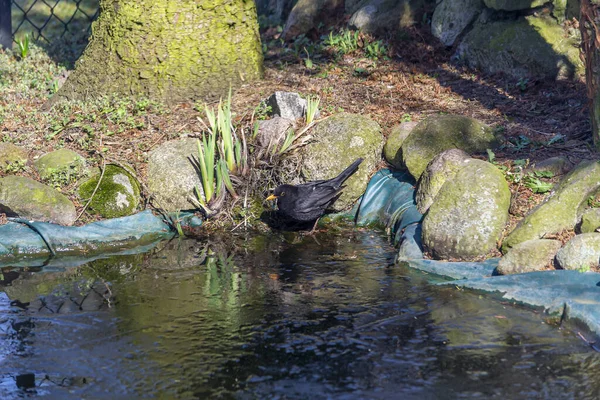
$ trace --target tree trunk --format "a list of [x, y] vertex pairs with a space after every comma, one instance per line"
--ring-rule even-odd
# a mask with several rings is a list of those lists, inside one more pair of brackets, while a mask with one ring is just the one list
[[200, 99], [211, 99], [225, 94], [230, 86], [234, 88], [242, 83], [261, 78], [263, 61], [254, 0], [100, 0], [101, 11], [98, 20], [94, 23], [90, 42], [65, 83], [51, 102], [61, 99], [84, 99], [113, 94], [136, 97], [144, 97], [169, 103]]
[[596, 148], [600, 148], [600, 53], [600, 1], [596, 0], [581, 0], [581, 16], [579, 21], [582, 38], [582, 57], [585, 63], [586, 73], [586, 83], [590, 109], [590, 113], [592, 128], [593, 141]]

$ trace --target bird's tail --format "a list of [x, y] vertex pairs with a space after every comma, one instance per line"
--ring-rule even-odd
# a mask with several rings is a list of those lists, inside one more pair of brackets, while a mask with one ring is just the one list
[[341, 186], [345, 181], [346, 180], [358, 170], [359, 166], [362, 163], [363, 159], [359, 158], [356, 160], [336, 177], [334, 180], [336, 186]]

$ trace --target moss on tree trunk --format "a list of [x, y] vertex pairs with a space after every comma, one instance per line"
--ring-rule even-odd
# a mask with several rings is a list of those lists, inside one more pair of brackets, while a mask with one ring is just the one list
[[262, 75], [262, 54], [254, 0], [100, 0], [101, 11], [98, 20], [94, 23], [90, 42], [72, 73], [52, 101], [63, 99], [87, 99], [103, 95], [143, 96], [170, 103], [188, 100], [213, 98], [224, 94], [230, 86], [235, 87], [244, 82], [259, 79]]

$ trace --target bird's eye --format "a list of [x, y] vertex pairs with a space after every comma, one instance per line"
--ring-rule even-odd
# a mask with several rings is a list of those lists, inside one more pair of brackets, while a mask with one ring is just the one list
[[280, 194], [280, 198], [281, 197], [285, 196], [285, 192], [283, 192]]

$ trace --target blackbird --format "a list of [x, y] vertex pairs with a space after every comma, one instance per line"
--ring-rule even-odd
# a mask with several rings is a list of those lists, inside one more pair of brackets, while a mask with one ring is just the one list
[[327, 208], [339, 197], [342, 188], [342, 184], [353, 174], [357, 171], [359, 166], [363, 159], [359, 158], [343, 171], [336, 177], [328, 180], [322, 180], [312, 181], [298, 185], [294, 185], [284, 184], [277, 187], [267, 200], [272, 200], [277, 199], [279, 213], [288, 219], [298, 222], [306, 222], [316, 220], [322, 216]]

